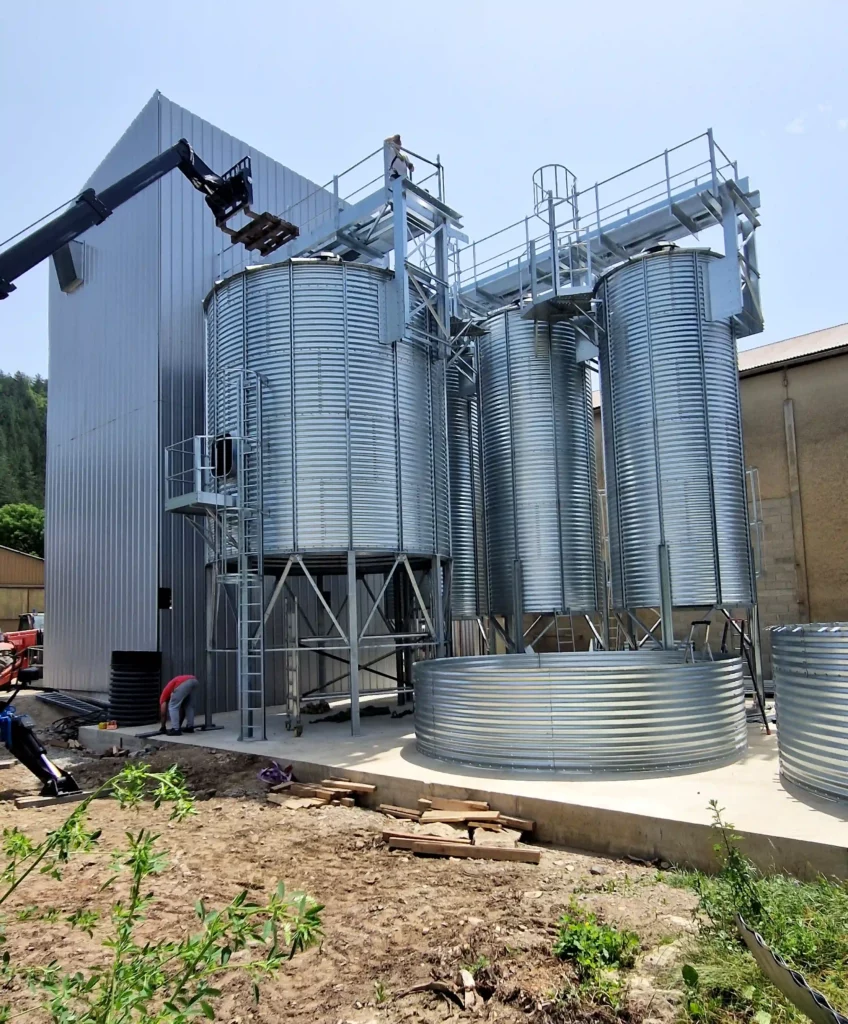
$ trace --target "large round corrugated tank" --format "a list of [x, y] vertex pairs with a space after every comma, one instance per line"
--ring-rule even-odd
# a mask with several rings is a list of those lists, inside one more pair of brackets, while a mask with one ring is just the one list
[[513, 589], [520, 562], [525, 612], [592, 611], [599, 607], [602, 595], [598, 537], [593, 412], [588, 368], [576, 362], [575, 330], [566, 323], [550, 324], [523, 319], [517, 310], [499, 314], [487, 322], [487, 333], [478, 340], [482, 417], [483, 463], [491, 611], [495, 614], [513, 614]]
[[474, 618], [486, 613], [488, 600], [481, 456], [479, 429], [479, 412], [476, 383], [455, 365], [448, 369], [447, 385], [448, 435], [450, 467], [450, 511], [452, 558], [451, 593], [451, 614], [454, 619]]
[[711, 320], [708, 265], [720, 257], [709, 251], [664, 246], [632, 259], [607, 273], [598, 285], [605, 323], [600, 349], [601, 382], [612, 596], [617, 609], [660, 605], [659, 544], [668, 544], [673, 606], [750, 605], [755, 599], [749, 537], [735, 339], [729, 320]]
[[422, 347], [386, 341], [387, 270], [318, 259], [304, 259], [250, 268], [217, 284], [206, 301], [209, 434], [235, 433], [232, 408], [228, 408], [218, 384], [224, 369], [243, 367], [262, 373], [264, 543], [266, 561], [292, 552], [319, 555], [329, 564], [352, 548], [376, 566], [399, 551], [414, 556], [450, 555], [444, 360], [434, 360]]

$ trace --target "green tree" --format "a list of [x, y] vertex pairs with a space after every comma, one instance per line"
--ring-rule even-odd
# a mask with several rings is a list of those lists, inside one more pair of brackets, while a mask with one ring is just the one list
[[43, 508], [46, 456], [46, 429], [47, 381], [38, 376], [31, 378], [22, 373], [8, 374], [0, 372], [0, 505], [25, 502]]
[[31, 504], [17, 503], [0, 507], [0, 544], [21, 551], [42, 557], [44, 553], [44, 510]]

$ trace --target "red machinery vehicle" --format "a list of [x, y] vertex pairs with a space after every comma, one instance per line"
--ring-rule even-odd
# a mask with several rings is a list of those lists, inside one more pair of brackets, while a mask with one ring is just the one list
[[12, 687], [17, 683], [24, 685], [41, 677], [42, 672], [40, 664], [36, 664], [43, 640], [43, 631], [36, 629], [0, 634], [0, 688]]

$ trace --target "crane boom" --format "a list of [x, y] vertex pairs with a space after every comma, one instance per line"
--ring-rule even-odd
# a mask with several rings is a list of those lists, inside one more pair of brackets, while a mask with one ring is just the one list
[[[265, 256], [298, 236], [298, 227], [269, 213], [258, 214], [251, 210], [252, 194], [251, 165], [247, 157], [221, 176], [211, 170], [184, 138], [176, 144], [99, 193], [92, 189], [84, 190], [67, 209], [43, 226], [27, 235], [19, 242], [0, 253], [0, 299], [6, 298], [14, 289], [16, 279], [89, 229], [103, 222], [116, 209], [173, 170], [178, 168], [196, 189], [202, 192], [219, 228], [232, 237], [233, 242], [258, 251]], [[240, 228], [231, 228], [228, 222], [240, 212], [249, 222]]]

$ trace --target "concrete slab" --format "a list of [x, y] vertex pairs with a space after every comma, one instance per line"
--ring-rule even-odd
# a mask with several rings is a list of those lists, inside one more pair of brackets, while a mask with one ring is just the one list
[[[351, 737], [348, 724], [307, 724], [300, 739], [285, 730], [282, 710], [272, 709], [267, 716], [267, 740], [239, 744], [235, 714], [215, 716], [218, 730], [175, 738], [157, 737], [157, 741], [253, 754], [293, 764], [298, 778], [311, 783], [339, 771], [355, 780], [378, 785], [369, 802], [413, 806], [419, 797], [428, 795], [485, 800], [504, 813], [535, 820], [537, 840], [592, 852], [664, 860], [708, 870], [715, 867], [709, 801], [715, 798], [742, 837], [745, 851], [762, 870], [781, 870], [806, 878], [820, 873], [848, 878], [848, 809], [784, 787], [779, 780], [776, 737], [763, 734], [760, 726], [750, 726], [748, 755], [740, 762], [714, 770], [670, 776], [605, 779], [566, 779], [551, 773], [500, 773], [454, 765], [422, 756], [416, 750], [412, 715], [398, 720], [385, 716], [363, 718], [361, 736]], [[89, 729], [80, 729], [80, 740], [87, 745]], [[144, 730], [117, 730], [129, 738]]]

